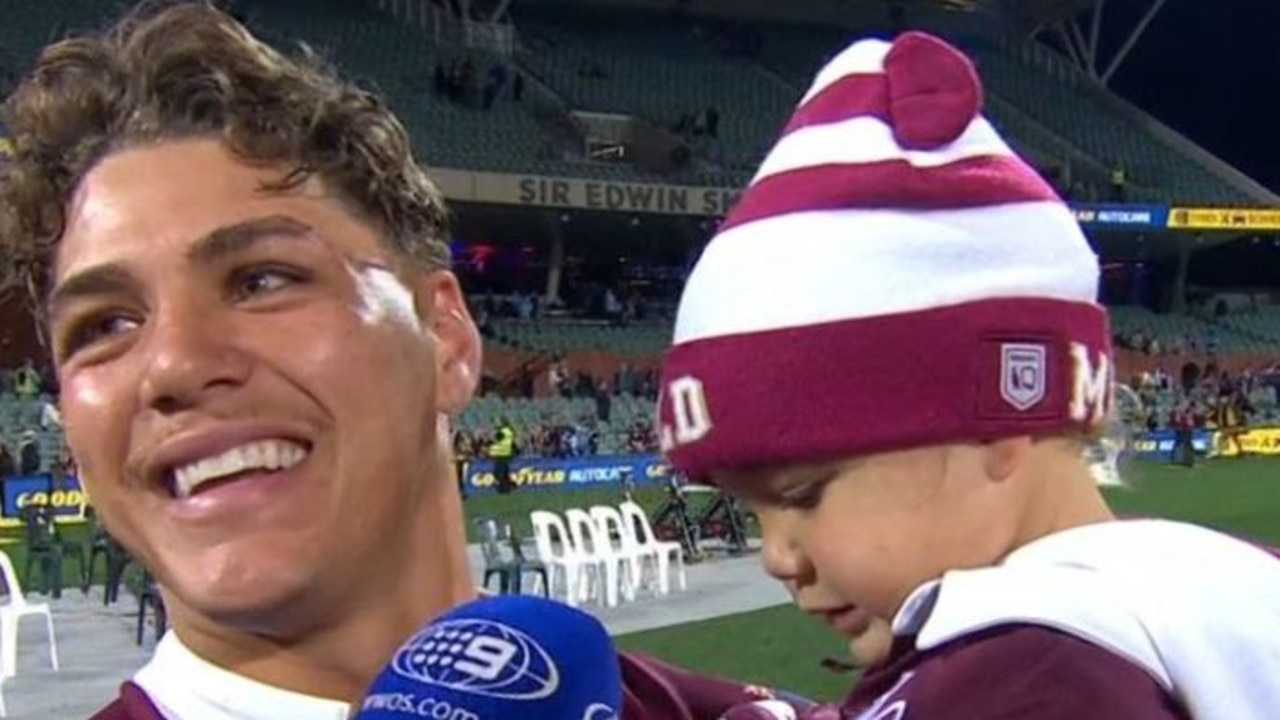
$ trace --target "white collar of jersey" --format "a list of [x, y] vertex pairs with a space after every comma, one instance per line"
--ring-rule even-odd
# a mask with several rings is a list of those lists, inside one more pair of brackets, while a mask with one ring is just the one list
[[1280, 655], [1272, 639], [1280, 636], [1280, 562], [1260, 548], [1199, 526], [1160, 520], [1134, 520], [1103, 523], [1071, 529], [1036, 541], [1009, 555], [1000, 566], [950, 572], [914, 590], [893, 621], [896, 635], [914, 635], [917, 649], [927, 650], [963, 636], [1002, 625], [1029, 624], [1053, 628], [1105, 648], [1144, 669], [1198, 718], [1271, 719], [1280, 703]]
[[172, 630], [161, 639], [151, 660], [134, 676], [134, 682], [142, 688], [166, 720], [278, 720], [283, 717], [292, 720], [347, 720], [351, 709], [347, 703], [289, 691], [252, 680], [217, 666], [199, 657], [182, 643]]
[[927, 583], [912, 594], [893, 625], [895, 634], [916, 634], [916, 648], [927, 650], [964, 636], [1003, 625], [1028, 624], [1044, 626], [1074, 635], [1128, 659], [1146, 670], [1167, 690], [1173, 685], [1142, 618], [1126, 605], [1120, 604], [1108, 584], [1086, 570], [1059, 566], [1003, 566], [948, 572], [941, 581]]

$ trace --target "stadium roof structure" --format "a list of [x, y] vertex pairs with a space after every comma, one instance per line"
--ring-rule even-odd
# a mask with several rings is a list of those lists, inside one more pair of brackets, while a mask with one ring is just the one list
[[1146, 9], [1135, 25], [1130, 28], [1124, 42], [1108, 58], [1103, 58], [1100, 52], [1099, 38], [1106, 15], [1106, 0], [1006, 0], [1020, 14], [1013, 25], [1026, 37], [1039, 39], [1070, 58], [1077, 67], [1103, 85], [1107, 84], [1166, 4], [1167, 0], [1147, 0]]
[[[1140, 20], [1129, 30], [1125, 42], [1105, 59], [1100, 51], [1099, 39], [1106, 16], [1106, 0], [793, 0], [783, 3], [772, 0], [706, 0], [696, 3], [685, 0], [675, 6], [691, 13], [735, 18], [825, 24], [862, 29], [893, 26], [908, 22], [913, 27], [959, 34], [1003, 35], [1040, 40], [1067, 57], [1082, 70], [1106, 86], [1168, 0], [1143, 0], [1148, 6]], [[492, 21], [500, 20], [511, 7], [560, 6], [615, 6], [671, 11], [671, 0], [453, 0], [465, 16], [473, 12]]]

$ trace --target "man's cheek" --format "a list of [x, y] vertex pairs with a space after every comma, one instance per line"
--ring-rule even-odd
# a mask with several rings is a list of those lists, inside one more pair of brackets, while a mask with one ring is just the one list
[[98, 373], [88, 370], [74, 373], [61, 381], [61, 394], [59, 409], [66, 420], [69, 428], [87, 415], [91, 417], [103, 411], [108, 405], [107, 394], [103, 388], [103, 383]]
[[359, 270], [351, 270], [355, 286], [356, 301], [353, 310], [366, 326], [392, 325], [414, 333], [421, 332], [421, 326], [416, 310], [412, 292], [390, 271], [375, 267], [366, 267]]

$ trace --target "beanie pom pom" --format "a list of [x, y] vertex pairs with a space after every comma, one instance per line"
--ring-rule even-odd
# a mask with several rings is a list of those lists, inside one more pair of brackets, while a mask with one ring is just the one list
[[884, 61], [889, 91], [891, 122], [897, 142], [905, 148], [916, 150], [931, 150], [955, 141], [980, 113], [982, 104], [982, 88], [975, 69], [970, 61], [960, 52], [933, 36], [918, 32], [907, 32], [896, 38]]

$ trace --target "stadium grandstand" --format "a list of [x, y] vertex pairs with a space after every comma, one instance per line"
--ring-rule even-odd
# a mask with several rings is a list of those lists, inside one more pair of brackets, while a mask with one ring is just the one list
[[[1090, 2], [866, 2], [734, 3], [732, 13], [641, 0], [582, 3], [535, 0], [460, 5], [419, 0], [242, 0], [233, 7], [258, 33], [285, 46], [300, 39], [355, 77], [380, 90], [406, 121], [422, 157], [451, 201], [457, 217], [455, 255], [487, 340], [488, 395], [462, 418], [463, 447], [480, 452], [497, 417], [508, 416], [536, 452], [619, 452], [638, 445], [647, 421], [654, 367], [666, 342], [682, 275], [761, 159], [814, 69], [857, 34], [889, 34], [908, 25], [939, 33], [973, 53], [987, 82], [986, 113], [1014, 144], [1072, 203], [1107, 263], [1107, 298], [1130, 376], [1213, 355], [1215, 367], [1262, 371], [1280, 338], [1268, 293], [1228, 286], [1223, 314], [1214, 290], [1195, 291], [1193, 267], [1213, 266], [1216, 245], [1264, 241], [1235, 227], [1177, 228], [1175, 208], [1254, 209], [1280, 206], [1276, 195], [1110, 91], [1105, 81], [1116, 68], [1097, 57], [1097, 27]], [[98, 24], [113, 8], [95, 0], [14, 4], [0, 33], [6, 82], [14, 80], [48, 38]], [[0, 435], [10, 439], [37, 408], [38, 398], [25, 405], [6, 400]], [[32, 343], [10, 338], [4, 349], [10, 366], [31, 356]], [[23, 320], [9, 317], [5, 333], [23, 335]], [[1129, 39], [1138, 43], [1148, 16]]]
[[[660, 358], [671, 337], [674, 310], [687, 272], [751, 176], [820, 65], [856, 37], [918, 28], [944, 36], [973, 55], [986, 82], [985, 114], [1071, 205], [1104, 264], [1102, 299], [1110, 310], [1121, 377], [1141, 400], [1129, 431], [1158, 436], [1187, 413], [1202, 432], [1221, 424], [1220, 399], [1228, 396], [1251, 428], [1280, 427], [1280, 196], [1111, 90], [1108, 83], [1165, 2], [1155, 0], [1117, 53], [1100, 57], [1101, 0], [438, 0], [236, 0], [227, 4], [253, 31], [285, 48], [301, 40], [350, 76], [378, 90], [407, 125], [420, 158], [450, 202], [454, 217], [453, 260], [485, 342], [484, 391], [459, 419], [454, 443], [461, 459], [484, 465], [500, 425], [513, 427], [519, 456], [533, 469], [591, 457], [656, 456], [652, 417]], [[0, 259], [0, 477], [75, 474], [64, 449], [56, 409], [57, 387], [20, 273]], [[0, 3], [0, 84], [7, 93], [48, 41], [114, 17], [118, 3], [101, 0]], [[802, 237], [777, 250], [780, 254], [807, 253]], [[467, 472], [468, 490], [486, 490], [483, 474]]]

